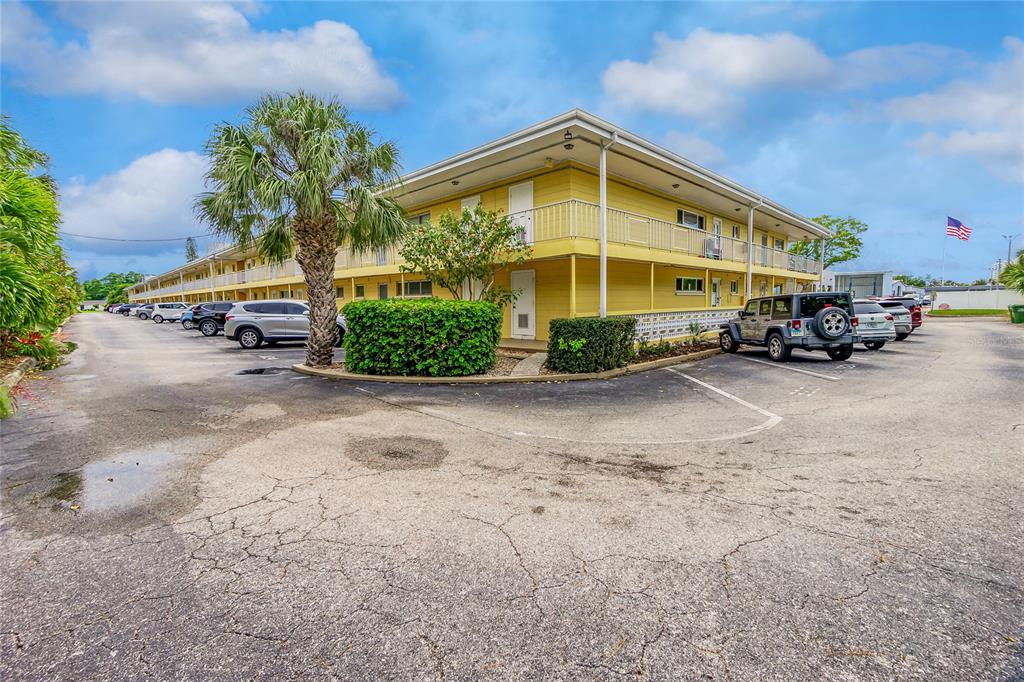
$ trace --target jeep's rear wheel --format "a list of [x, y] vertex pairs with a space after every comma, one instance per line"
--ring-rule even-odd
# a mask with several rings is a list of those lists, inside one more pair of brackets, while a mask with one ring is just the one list
[[738, 351], [739, 345], [733, 337], [730, 331], [725, 331], [720, 334], [720, 347], [723, 352], [730, 353], [734, 353]]
[[828, 348], [827, 353], [831, 360], [836, 361], [844, 361], [850, 358], [853, 353], [853, 345], [851, 344], [835, 348]]
[[785, 344], [784, 340], [781, 334], [776, 332], [769, 335], [767, 342], [768, 353], [771, 360], [778, 362], [783, 362], [788, 361], [791, 353], [791, 348]]
[[902, 341], [909, 337], [910, 333], [901, 333], [896, 335], [896, 341]]
[[870, 350], [875, 351], [879, 350], [885, 345], [885, 341], [874, 341], [870, 342], [865, 342], [865, 347]]

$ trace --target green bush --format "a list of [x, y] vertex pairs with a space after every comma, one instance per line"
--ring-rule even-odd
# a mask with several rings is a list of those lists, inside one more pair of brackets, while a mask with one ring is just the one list
[[492, 303], [477, 301], [453, 301], [430, 298], [411, 300], [394, 299], [351, 302], [342, 309], [348, 326], [344, 341], [346, 369], [355, 373], [404, 376], [463, 376], [488, 372], [496, 362], [495, 350], [500, 339], [502, 315], [501, 309]]
[[610, 317], [606, 318], [571, 318], [553, 319], [550, 324], [547, 365], [550, 369], [561, 372], [576, 373], [598, 372], [624, 366], [636, 357], [634, 347], [636, 319], [632, 317]]

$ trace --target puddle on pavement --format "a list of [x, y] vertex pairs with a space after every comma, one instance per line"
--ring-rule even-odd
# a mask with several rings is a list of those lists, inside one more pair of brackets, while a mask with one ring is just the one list
[[134, 505], [149, 495], [175, 472], [175, 465], [183, 458], [182, 454], [164, 450], [136, 450], [121, 454], [114, 459], [91, 462], [77, 471], [59, 473], [53, 477], [53, 485], [46, 496], [55, 501], [54, 508], [63, 508], [86, 511], [106, 511]]
[[366, 439], [353, 442], [348, 445], [346, 455], [352, 460], [377, 470], [384, 471], [436, 468], [449, 454], [440, 441], [422, 438], [408, 437]]
[[241, 370], [236, 373], [239, 375], [269, 375], [278, 374], [285, 371], [288, 368], [280, 367], [263, 367], [259, 368], [254, 368]]

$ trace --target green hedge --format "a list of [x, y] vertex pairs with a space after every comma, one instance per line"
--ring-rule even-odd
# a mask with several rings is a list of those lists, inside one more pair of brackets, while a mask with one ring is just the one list
[[636, 356], [634, 348], [636, 319], [632, 317], [608, 317], [604, 318], [564, 318], [551, 320], [548, 347], [547, 366], [554, 371], [575, 373], [598, 372], [624, 366]]
[[430, 298], [411, 300], [394, 299], [358, 301], [347, 304], [343, 309], [347, 324], [347, 332], [344, 339], [346, 369], [354, 373], [406, 376], [464, 376], [487, 372], [495, 364], [495, 351], [500, 338], [502, 318], [501, 309], [494, 304], [476, 301], [453, 301]]

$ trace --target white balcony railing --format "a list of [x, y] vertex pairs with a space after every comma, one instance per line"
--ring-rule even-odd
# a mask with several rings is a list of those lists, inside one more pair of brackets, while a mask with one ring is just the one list
[[[616, 209], [608, 209], [607, 225], [608, 242], [642, 246], [717, 260], [724, 260], [746, 263], [748, 256], [747, 242], [651, 217]], [[511, 215], [512, 219], [523, 228], [529, 241], [536, 242], [566, 238], [598, 239], [600, 227], [600, 206], [589, 202], [570, 200], [539, 207]], [[819, 272], [817, 262], [782, 251], [755, 245], [754, 264], [814, 274]]]

